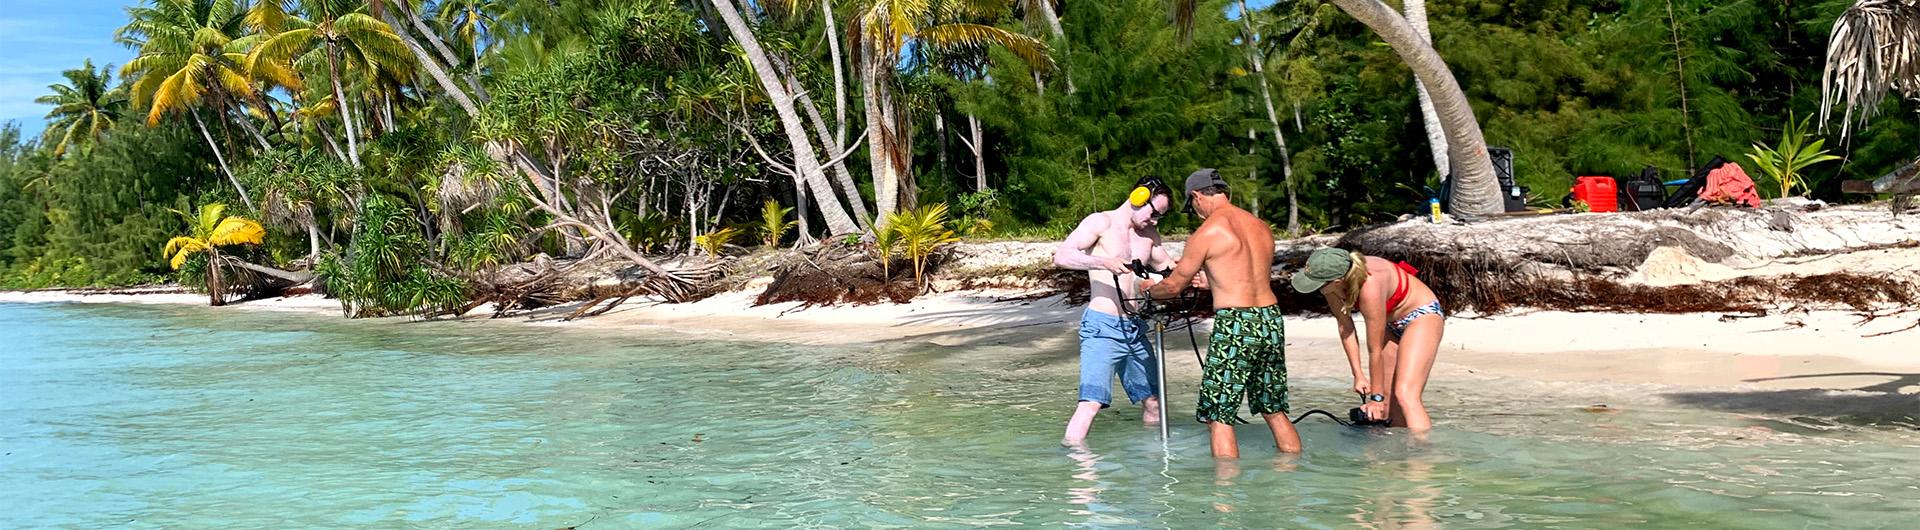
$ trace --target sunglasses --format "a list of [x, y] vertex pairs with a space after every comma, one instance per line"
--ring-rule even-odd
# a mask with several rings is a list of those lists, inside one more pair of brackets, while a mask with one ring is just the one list
[[1165, 217], [1166, 213], [1158, 209], [1150, 199], [1146, 205], [1151, 210], [1150, 220], [1158, 221]]

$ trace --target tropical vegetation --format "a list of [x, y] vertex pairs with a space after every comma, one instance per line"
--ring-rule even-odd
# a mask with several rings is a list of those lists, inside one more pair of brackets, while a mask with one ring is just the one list
[[[1839, 181], [1877, 177], [1920, 155], [1918, 121], [1867, 115], [1910, 116], [1912, 102], [1884, 95], [1916, 87], [1911, 49], [1880, 44], [1913, 38], [1920, 16], [1907, 1], [1715, 2], [1705, 0], [1480, 2], [1253, 0], [851, 0], [731, 2], [715, 0], [144, 0], [130, 6], [116, 38], [136, 55], [119, 68], [82, 62], [45, 92], [46, 123], [0, 127], [0, 286], [116, 285], [174, 279], [198, 285], [218, 266], [153, 253], [182, 231], [175, 212], [218, 203], [263, 225], [259, 244], [234, 247], [251, 265], [312, 272], [350, 315], [435, 314], [467, 310], [505, 268], [549, 257], [629, 262], [663, 283], [692, 282], [672, 256], [722, 255], [738, 236], [765, 246], [852, 245], [873, 249], [890, 275], [893, 255], [904, 255], [921, 283], [931, 250], [956, 237], [1059, 237], [1085, 212], [1113, 207], [1142, 175], [1177, 180], [1199, 167], [1216, 167], [1231, 180], [1237, 201], [1294, 233], [1352, 228], [1419, 211], [1452, 174], [1456, 208], [1479, 211], [1493, 186], [1484, 145], [1513, 148], [1517, 180], [1541, 198], [1559, 198], [1577, 175], [1638, 173], [1645, 166], [1676, 179], [1718, 155], [1755, 164], [1780, 193], [1840, 201]], [[1177, 233], [1197, 221], [1175, 215], [1162, 226]], [[1845, 161], [1819, 164], [1828, 145]]]

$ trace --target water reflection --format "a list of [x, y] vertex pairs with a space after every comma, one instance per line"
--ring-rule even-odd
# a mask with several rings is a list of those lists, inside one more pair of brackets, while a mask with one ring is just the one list
[[1438, 527], [1433, 513], [1435, 504], [1444, 492], [1442, 486], [1433, 479], [1434, 455], [1422, 450], [1424, 437], [1418, 440], [1409, 439], [1407, 446], [1369, 449], [1366, 453], [1367, 471], [1381, 479], [1375, 482], [1384, 485], [1371, 498], [1370, 502], [1358, 508], [1351, 519], [1359, 527], [1383, 530], [1424, 530]]
[[1068, 456], [1074, 463], [1071, 486], [1067, 491], [1067, 501], [1072, 507], [1066, 512], [1071, 516], [1083, 518], [1079, 525], [1102, 527], [1121, 525], [1135, 525], [1141, 522], [1125, 515], [1128, 508], [1103, 498], [1102, 494], [1110, 490], [1123, 492], [1127, 489], [1103, 476], [1101, 468], [1103, 457], [1084, 446], [1068, 446]]

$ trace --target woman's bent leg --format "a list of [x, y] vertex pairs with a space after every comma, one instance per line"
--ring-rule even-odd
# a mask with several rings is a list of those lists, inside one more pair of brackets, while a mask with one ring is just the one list
[[1431, 420], [1424, 406], [1422, 396], [1443, 336], [1444, 317], [1437, 315], [1419, 317], [1410, 323], [1400, 339], [1392, 387], [1393, 393], [1391, 398], [1397, 409], [1392, 421], [1395, 426], [1404, 426], [1415, 432], [1423, 432], [1431, 429]]

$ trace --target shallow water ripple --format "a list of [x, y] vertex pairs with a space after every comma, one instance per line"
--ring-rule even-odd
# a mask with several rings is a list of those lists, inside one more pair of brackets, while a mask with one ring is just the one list
[[[0, 392], [0, 527], [260, 528], [397, 527], [695, 527], [975, 527], [1034, 523], [1081, 527], [1511, 528], [1652, 526], [1901, 528], [1920, 510], [1920, 443], [1912, 432], [1773, 418], [1684, 410], [1629, 410], [1603, 414], [1498, 394], [1498, 389], [1443, 386], [1434, 391], [1458, 406], [1439, 410], [1440, 427], [1426, 444], [1313, 419], [1300, 426], [1310, 453], [1300, 458], [1274, 455], [1259, 424], [1242, 427], [1243, 460], [1218, 464], [1206, 456], [1205, 428], [1190, 421], [1193, 382], [1173, 381], [1174, 438], [1167, 445], [1124, 403], [1101, 415], [1088, 451], [1057, 447], [1075, 381], [1026, 378], [943, 363], [937, 351], [863, 363], [888, 352], [692, 340], [686, 337], [463, 323], [350, 322], [309, 316], [204, 311], [198, 308], [0, 305]], [[1302, 380], [1295, 396], [1298, 404], [1339, 404], [1351, 399], [1336, 382]]]

